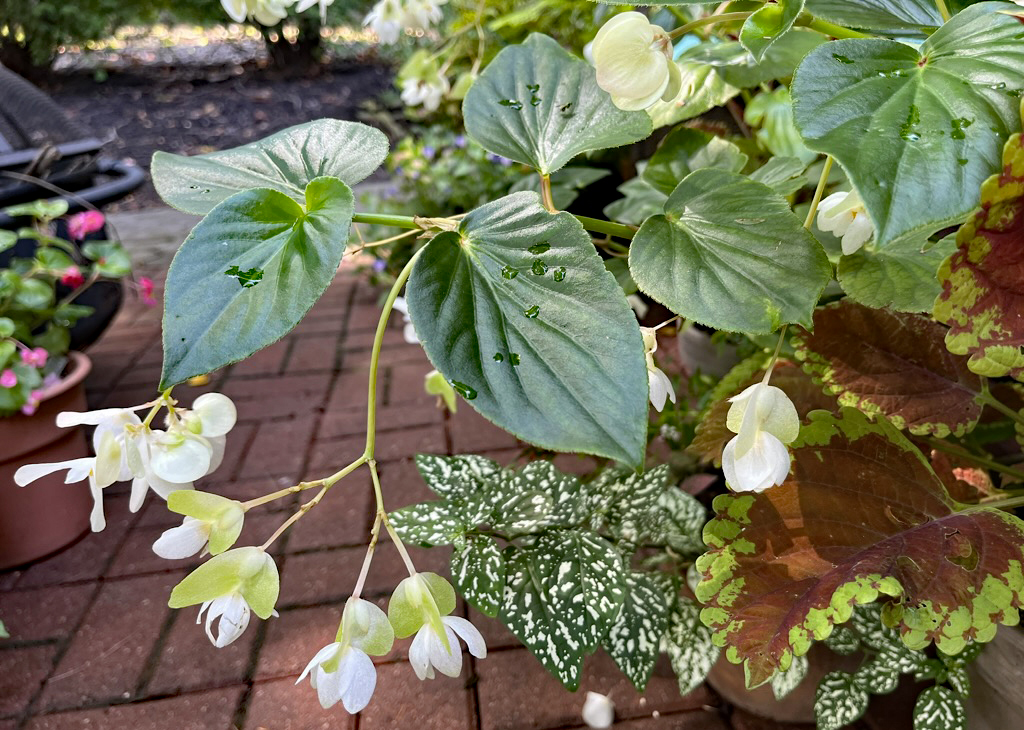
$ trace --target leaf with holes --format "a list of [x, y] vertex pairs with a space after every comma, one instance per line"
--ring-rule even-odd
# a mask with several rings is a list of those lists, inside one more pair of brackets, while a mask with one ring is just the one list
[[858, 685], [853, 676], [845, 672], [837, 671], [826, 675], [818, 685], [814, 703], [814, 708], [818, 730], [837, 730], [858, 720], [866, 711], [869, 698], [868, 693]]
[[918, 650], [933, 642], [946, 653], [957, 654], [971, 641], [987, 642], [994, 637], [998, 624], [1016, 624], [1024, 590], [1024, 521], [993, 508], [971, 507], [958, 512], [923, 455], [887, 421], [871, 422], [857, 410], [844, 408], [839, 416], [816, 412], [793, 446], [793, 467], [788, 481], [761, 494], [721, 495], [714, 500], [716, 516], [705, 528], [704, 539], [711, 549], [696, 562], [702, 577], [695, 594], [705, 605], [701, 619], [714, 630], [716, 643], [728, 647], [726, 655], [734, 664], [743, 662], [750, 687], [761, 684], [832, 631], [832, 626], [849, 621], [853, 606], [876, 600], [882, 594], [900, 599], [886, 606], [886, 613], [907, 647]]
[[792, 89], [797, 124], [809, 148], [832, 155], [840, 162], [862, 198], [875, 227], [877, 244], [882, 248], [911, 232], [930, 232], [961, 221], [978, 203], [978, 186], [1000, 168], [1000, 150], [1006, 137], [1020, 130], [1019, 98], [1024, 84], [1024, 47], [1019, 20], [995, 11], [1010, 7], [1004, 3], [986, 2], [970, 6], [939, 29], [917, 48], [893, 40], [859, 39], [832, 41], [810, 52], [795, 73]]
[[809, 665], [806, 657], [794, 657], [789, 669], [775, 674], [772, 678], [771, 683], [772, 692], [776, 700], [781, 701], [800, 685], [806, 677]]
[[[312, 180], [305, 189], [304, 206], [276, 190], [254, 189], [237, 193], [216, 206], [192, 231], [172, 261], [167, 276], [163, 322], [163, 363], [161, 391], [196, 375], [206, 374], [246, 357], [276, 341], [293, 329], [332, 282], [345, 248], [353, 211], [353, 193], [343, 181], [327, 177]], [[262, 274], [249, 287], [227, 272], [233, 269]]]
[[489, 537], [481, 535], [467, 536], [465, 545], [454, 551], [451, 560], [451, 573], [455, 586], [464, 598], [484, 614], [491, 617], [497, 617], [502, 603], [506, 574], [505, 557], [495, 541]]
[[679, 596], [669, 615], [668, 629], [662, 641], [661, 650], [668, 654], [673, 670], [677, 676], [680, 694], [685, 695], [692, 691], [702, 684], [720, 655], [720, 649], [712, 642], [712, 632], [701, 622], [699, 605], [684, 596]]
[[604, 647], [620, 669], [630, 680], [639, 692], [643, 692], [650, 678], [660, 652], [660, 644], [668, 626], [669, 609], [664, 589], [655, 578], [647, 574], [631, 572], [625, 575], [625, 596], [621, 609], [604, 641]]
[[936, 276], [941, 264], [956, 248], [954, 239], [947, 238], [927, 248], [927, 239], [908, 237], [884, 247], [867, 245], [851, 255], [845, 255], [840, 258], [837, 278], [844, 291], [856, 302], [874, 308], [887, 308], [907, 312], [930, 312], [942, 289]]
[[554, 531], [541, 536], [530, 548], [506, 548], [507, 577], [500, 619], [562, 684], [574, 691], [578, 688], [584, 656], [594, 651], [614, 623], [625, 597], [625, 576], [620, 555], [609, 543], [592, 533], [580, 531]]
[[473, 84], [464, 100], [463, 111], [467, 133], [487, 150], [533, 167], [543, 174], [552, 174], [581, 153], [626, 145], [646, 138], [652, 131], [650, 118], [643, 112], [619, 110], [612, 102], [610, 95], [598, 86], [594, 69], [586, 62], [565, 51], [550, 37], [534, 32], [524, 43], [503, 48]]
[[672, 310], [688, 319], [720, 329], [754, 334], [771, 332], [787, 322], [810, 325], [813, 309], [831, 276], [831, 267], [823, 249], [794, 214], [786, 200], [766, 186], [727, 170], [703, 169], [691, 173], [672, 193], [665, 205], [665, 214], [649, 218], [636, 234], [629, 252], [629, 268], [640, 289]]
[[987, 180], [981, 188], [981, 210], [960, 229], [957, 236], [958, 249], [940, 268], [938, 275], [943, 290], [934, 307], [934, 318], [950, 326], [945, 343], [951, 352], [970, 355], [969, 366], [974, 372], [990, 377], [1010, 376], [1024, 382], [1024, 326], [1024, 248], [1019, 244], [1024, 236], [1024, 135], [1015, 135], [1005, 144], [1002, 173]]
[[967, 720], [966, 711], [962, 701], [954, 692], [944, 687], [932, 687], [923, 691], [918, 697], [914, 707], [914, 730], [967, 730]]
[[154, 184], [164, 202], [184, 212], [201, 215], [208, 213], [218, 204], [238, 192], [255, 188], [275, 190], [304, 205], [306, 186], [317, 177], [334, 177], [352, 187], [374, 172], [386, 158], [389, 148], [387, 137], [379, 130], [360, 123], [326, 119], [322, 119], [288, 128], [253, 143], [230, 149], [189, 157], [157, 151], [153, 157], [151, 172]]
[[647, 434], [648, 380], [641, 335], [635, 317], [613, 276], [604, 266], [587, 233], [572, 215], [546, 213], [536, 193], [516, 193], [476, 209], [462, 220], [457, 231], [439, 234], [431, 241], [414, 268], [408, 287], [408, 304], [414, 324], [428, 357], [481, 414], [516, 436], [549, 450], [591, 453], [612, 458], [638, 468], [643, 462]]
[[805, 0], [778, 0], [778, 2], [767, 4], [756, 11], [745, 20], [740, 32], [739, 39], [745, 48], [750, 51], [756, 61], [760, 63], [768, 50], [780, 37], [789, 32], [804, 9]]
[[871, 416], [884, 415], [898, 428], [908, 430], [915, 435], [962, 436], [976, 425], [982, 409], [976, 399], [982, 391], [981, 379], [968, 369], [966, 359], [950, 354], [944, 345], [945, 328], [924, 316], [868, 308], [847, 299], [815, 311], [813, 333], [802, 334], [797, 341], [797, 355], [804, 363], [804, 369], [843, 405], [857, 408]]

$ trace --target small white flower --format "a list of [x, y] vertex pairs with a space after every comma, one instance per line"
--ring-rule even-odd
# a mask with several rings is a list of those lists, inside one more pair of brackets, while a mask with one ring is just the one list
[[817, 225], [823, 231], [830, 232], [842, 238], [842, 254], [851, 255], [860, 249], [874, 234], [874, 227], [859, 194], [853, 189], [852, 191], [832, 194], [820, 202], [818, 210]]
[[296, 5], [295, 12], [299, 13], [303, 12], [314, 5], [319, 4], [319, 8], [321, 24], [327, 24], [326, 12], [326, 8], [333, 4], [334, 0], [299, 0]]
[[409, 78], [402, 82], [401, 98], [404, 104], [411, 107], [421, 106], [428, 112], [436, 111], [451, 87], [444, 76], [440, 75], [430, 80]]
[[610, 94], [615, 105], [624, 110], [641, 110], [651, 106], [659, 100], [670, 101], [678, 94], [682, 83], [681, 71], [673, 59], [673, 47], [671, 39], [660, 26], [654, 25], [641, 13], [630, 11], [615, 16], [600, 29], [593, 41], [592, 55], [597, 74], [597, 84]]
[[[205, 611], [206, 615], [206, 631], [207, 635], [216, 648], [222, 648], [231, 644], [244, 632], [248, 625], [251, 613], [250, 606], [239, 592], [234, 592], [203, 603], [199, 612], [196, 623], [201, 623]], [[213, 633], [213, 621], [217, 621], [217, 637]]]
[[418, 344], [420, 341], [411, 320], [406, 300], [402, 297], [397, 297], [392, 308], [402, 314], [404, 322], [403, 336], [406, 342], [410, 344]]
[[167, 496], [168, 508], [173, 512], [184, 515], [182, 525], [166, 530], [153, 545], [154, 553], [166, 559], [181, 559], [206, 551], [214, 555], [222, 553], [234, 544], [242, 530], [246, 508], [240, 502], [211, 493], [191, 490], [179, 490]]
[[587, 726], [593, 728], [606, 728], [611, 727], [614, 721], [614, 704], [610, 698], [599, 693], [588, 691], [582, 710], [582, 717]]
[[363, 23], [373, 31], [382, 44], [395, 44], [403, 31], [405, 12], [400, 0], [379, 0], [364, 19]]
[[729, 441], [723, 452], [722, 465], [727, 482], [734, 491], [761, 491], [784, 482], [789, 473], [791, 458], [786, 445], [797, 438], [800, 428], [799, 417], [793, 404], [782, 390], [762, 382], [753, 385], [729, 400], [732, 404], [727, 415], [727, 428], [738, 435]]
[[434, 679], [434, 668], [447, 676], [455, 677], [460, 674], [462, 666], [462, 653], [456, 635], [464, 640], [470, 653], [475, 657], [482, 659], [486, 657], [486, 644], [478, 629], [469, 621], [460, 617], [448, 615], [440, 617], [451, 652], [446, 649], [441, 639], [428, 622], [418, 630], [409, 650], [409, 661], [419, 679]]
[[327, 710], [341, 700], [346, 711], [354, 714], [364, 709], [371, 699], [376, 683], [376, 672], [370, 655], [381, 656], [390, 651], [395, 636], [385, 613], [374, 604], [352, 596], [346, 604], [337, 641], [321, 649], [307, 665], [296, 683], [300, 683], [308, 675], [322, 707]]
[[236, 22], [244, 22], [248, 19], [253, 19], [263, 25], [270, 26], [275, 25], [288, 16], [288, 8], [296, 1], [294, 0], [221, 0], [222, 6], [227, 14]]
[[212, 525], [207, 521], [191, 517], [185, 517], [182, 525], [166, 530], [156, 541], [153, 545], [153, 552], [165, 559], [183, 559], [197, 554], [205, 547], [209, 540]]
[[663, 410], [667, 399], [676, 404], [676, 395], [670, 379], [654, 362], [653, 353], [657, 350], [656, 329], [641, 327], [645, 351], [649, 382], [649, 397], [652, 405], [659, 413]]

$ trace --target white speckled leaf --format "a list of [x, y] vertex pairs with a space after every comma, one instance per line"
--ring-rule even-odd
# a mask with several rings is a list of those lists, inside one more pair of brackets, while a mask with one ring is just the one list
[[[584, 519], [583, 488], [578, 478], [574, 475], [561, 473], [550, 462], [536, 461], [530, 463], [514, 474], [503, 486], [503, 491], [511, 495], [533, 492], [545, 495], [550, 501], [548, 514], [538, 520], [536, 527], [549, 525], [576, 526]], [[520, 531], [532, 531], [527, 524]]]
[[496, 617], [501, 607], [506, 575], [505, 559], [500, 548], [492, 538], [480, 535], [468, 536], [463, 547], [456, 549], [451, 558], [451, 574], [456, 587], [463, 597], [484, 614], [491, 617]]
[[607, 633], [618, 613], [625, 596], [623, 566], [618, 552], [607, 542], [593, 533], [578, 531], [560, 531], [544, 534], [528, 549], [506, 549], [507, 579], [500, 618], [508, 627], [567, 688], [574, 691], [578, 688], [584, 656], [595, 649]]
[[869, 698], [868, 693], [858, 685], [853, 676], [845, 672], [837, 671], [828, 674], [822, 679], [817, 689], [814, 707], [818, 730], [837, 730], [858, 720], [866, 710]]
[[435, 493], [443, 497], [449, 497], [470, 494], [485, 482], [498, 475], [502, 470], [496, 463], [483, 457], [474, 455], [442, 456], [419, 454], [415, 457], [416, 465], [427, 486]]
[[771, 688], [776, 699], [780, 701], [790, 694], [806, 677], [808, 668], [808, 661], [806, 656], [794, 656], [790, 667], [788, 670], [776, 673], [771, 680]]
[[586, 511], [605, 523], [614, 525], [629, 521], [635, 521], [651, 511], [652, 506], [659, 497], [671, 484], [671, 475], [668, 465], [663, 465], [639, 474], [623, 467], [612, 467], [604, 470], [591, 482], [587, 485]]
[[460, 513], [459, 509], [443, 499], [411, 505], [390, 513], [392, 525], [403, 541], [416, 544], [423, 547], [434, 547], [451, 544], [471, 527]]
[[854, 679], [858, 686], [872, 694], [888, 694], [895, 690], [899, 682], [900, 676], [899, 670], [885, 661], [883, 656], [873, 660], [860, 667], [854, 675]]
[[604, 648], [640, 693], [644, 691], [660, 652], [660, 644], [668, 625], [669, 611], [665, 593], [655, 580], [648, 574], [630, 572], [625, 575], [626, 594], [621, 609], [604, 642]]
[[914, 709], [914, 730], [965, 730], [967, 726], [966, 712], [962, 702], [952, 691], [944, 687], [932, 687], [925, 690], [918, 696]]
[[680, 693], [685, 695], [700, 685], [719, 656], [720, 649], [712, 643], [711, 632], [700, 620], [700, 607], [694, 602], [684, 597], [680, 596], [669, 617], [669, 628], [662, 641], [662, 650], [668, 654], [674, 671], [677, 675]]
[[707, 514], [703, 505], [691, 495], [677, 488], [672, 488], [662, 493], [657, 501], [657, 510], [662, 516], [661, 524], [663, 541], [678, 552], [685, 554], [699, 554], [704, 552], [706, 548], [702, 538], [703, 528], [707, 520]]

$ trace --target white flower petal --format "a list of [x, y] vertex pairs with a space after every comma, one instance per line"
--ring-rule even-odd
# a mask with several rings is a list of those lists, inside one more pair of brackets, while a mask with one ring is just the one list
[[408, 655], [409, 661], [417, 677], [421, 680], [428, 678], [428, 673], [430, 669], [430, 655], [428, 642], [432, 632], [429, 626], [424, 625], [417, 632], [410, 646]]
[[201, 551], [208, 541], [211, 528], [210, 523], [191, 517], [185, 517], [182, 525], [166, 530], [154, 543], [152, 547], [154, 553], [165, 559], [183, 559], [195, 555]]
[[587, 694], [581, 713], [582, 718], [589, 728], [606, 728], [611, 727], [614, 721], [614, 703], [605, 695], [590, 691]]
[[858, 213], [848, 228], [842, 239], [842, 251], [844, 255], [851, 255], [860, 249], [874, 234], [874, 229], [872, 224], [866, 213]]
[[784, 481], [789, 472], [790, 462], [790, 455], [784, 444], [770, 433], [759, 431], [751, 448], [745, 451], [738, 450], [740, 437], [733, 438], [727, 445], [723, 452], [722, 463], [727, 482], [734, 491], [743, 492], [750, 491], [759, 492]]
[[461, 673], [462, 663], [462, 651], [454, 632], [446, 626], [445, 630], [451, 652], [446, 650], [439, 637], [431, 629], [428, 638], [428, 650], [432, 666], [442, 673], [450, 677], [456, 677]]
[[130, 512], [136, 513], [140, 510], [144, 503], [145, 498], [149, 490], [149, 485], [145, 478], [135, 477], [132, 481], [129, 506]]
[[349, 648], [342, 657], [337, 672], [342, 677], [341, 686], [341, 699], [346, 711], [352, 714], [359, 712], [368, 705], [375, 689], [376, 681], [376, 671], [372, 661], [366, 653], [354, 648]]
[[192, 411], [198, 415], [201, 420], [202, 430], [199, 435], [209, 438], [213, 438], [226, 435], [234, 426], [237, 420], [237, 410], [231, 399], [221, 393], [207, 393], [200, 396], [193, 402]]
[[[206, 632], [212, 643], [218, 648], [222, 648], [232, 643], [243, 633], [249, 622], [250, 616], [250, 608], [242, 596], [236, 592], [225, 596], [219, 597], [210, 603], [206, 619]], [[212, 623], [219, 618], [217, 638], [212, 634]], [[209, 605], [204, 603], [204, 609]]]
[[[116, 408], [111, 408], [85, 412], [60, 412], [56, 419], [57, 426], [63, 428], [80, 425], [99, 425], [104, 423], [123, 426], [129, 423], [137, 425], [141, 422], [137, 415], [130, 409]], [[144, 406], [136, 406], [140, 408]]]
[[99, 532], [105, 529], [106, 524], [103, 509], [103, 499], [102, 490], [96, 483], [93, 478], [89, 478], [89, 484], [94, 503], [90, 516], [90, 524], [93, 532]]
[[100, 488], [106, 487], [119, 480], [122, 470], [123, 451], [119, 442], [113, 431], [98, 426], [96, 433], [95, 444], [96, 456], [93, 471], [95, 481]]
[[66, 469], [68, 473], [65, 483], [81, 481], [87, 478], [93, 467], [94, 461], [93, 457], [86, 457], [59, 462], [38, 464], [27, 464], [18, 468], [14, 476], [14, 481], [18, 486], [23, 487], [47, 475]]
[[166, 481], [181, 484], [193, 482], [207, 474], [213, 457], [213, 448], [207, 440], [194, 434], [181, 432], [158, 437], [152, 442], [151, 467], [155, 475]]
[[464, 640], [470, 653], [475, 657], [481, 659], [485, 658], [487, 653], [486, 644], [479, 630], [469, 621], [463, 618], [456, 616], [446, 616], [442, 618], [442, 622]]
[[342, 645], [338, 642], [334, 642], [325, 646], [318, 651], [306, 666], [304, 670], [296, 682], [298, 684], [316, 667], [334, 658], [336, 654], [340, 651]]

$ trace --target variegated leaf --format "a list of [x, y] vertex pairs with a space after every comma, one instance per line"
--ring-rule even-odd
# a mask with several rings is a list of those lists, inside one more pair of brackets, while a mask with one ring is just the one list
[[657, 581], [647, 574], [632, 572], [625, 574], [625, 586], [626, 594], [621, 609], [604, 642], [604, 648], [640, 693], [644, 691], [660, 652], [660, 645], [667, 628], [669, 612], [666, 594]]
[[453, 553], [451, 560], [451, 574], [456, 587], [463, 597], [484, 614], [491, 617], [497, 616], [500, 610], [503, 596], [506, 574], [505, 557], [496, 542], [490, 537], [479, 535], [473, 535], [466, 538], [464, 545]]

